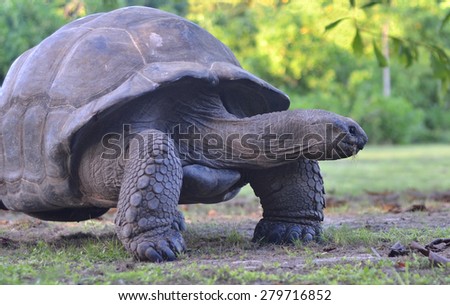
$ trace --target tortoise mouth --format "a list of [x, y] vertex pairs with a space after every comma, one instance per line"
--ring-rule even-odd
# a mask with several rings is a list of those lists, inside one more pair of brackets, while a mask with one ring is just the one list
[[341, 142], [339, 146], [343, 153], [348, 157], [356, 155], [358, 152], [364, 149], [366, 142], [367, 144], [367, 139], [363, 138], [359, 139], [359, 138], [352, 135], [353, 134], [348, 134]]
[[344, 154], [348, 157], [356, 155], [362, 148], [359, 146], [358, 146], [357, 142], [353, 141], [344, 141], [342, 142], [343, 146], [343, 150]]

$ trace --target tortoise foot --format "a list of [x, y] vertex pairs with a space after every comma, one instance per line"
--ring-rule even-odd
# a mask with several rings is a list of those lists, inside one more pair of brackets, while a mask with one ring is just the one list
[[175, 261], [178, 255], [186, 251], [185, 241], [179, 231], [171, 229], [161, 236], [152, 237], [148, 237], [144, 235], [137, 237], [131, 244], [131, 249], [137, 260], [154, 262]]
[[255, 229], [252, 241], [255, 242], [279, 244], [290, 244], [299, 241], [306, 243], [313, 241], [319, 241], [322, 231], [321, 226], [319, 222], [312, 222], [309, 224], [303, 224], [271, 220], [261, 219]]

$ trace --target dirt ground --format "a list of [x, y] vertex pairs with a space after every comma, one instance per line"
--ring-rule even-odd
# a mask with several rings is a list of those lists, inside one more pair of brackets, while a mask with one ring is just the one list
[[[192, 254], [206, 246], [220, 246], [220, 236], [228, 234], [223, 228], [233, 227], [245, 238], [251, 240], [254, 228], [260, 217], [259, 207], [244, 210], [240, 215], [228, 215], [223, 211], [218, 211], [212, 206], [202, 206], [199, 212], [191, 213], [195, 206], [184, 207], [188, 226], [200, 232], [194, 237], [187, 237], [188, 251], [188, 257], [196, 259], [199, 264], [220, 265], [227, 264], [233, 267], [242, 267], [248, 270], [257, 270], [276, 262], [281, 269], [286, 268], [291, 270], [301, 268], [305, 263], [305, 257], [293, 256], [287, 251], [281, 251], [275, 246], [265, 246], [253, 251], [246, 251], [244, 255], [237, 255], [217, 257], [199, 256]], [[377, 210], [373, 212], [362, 214], [356, 210], [352, 212], [336, 212], [332, 208], [327, 210], [324, 228], [340, 228], [344, 226], [350, 229], [356, 229], [365, 228], [371, 231], [382, 232], [392, 228], [403, 229], [421, 229], [446, 228], [450, 227], [450, 201], [445, 196], [443, 200], [435, 201], [432, 207], [426, 207], [415, 200], [407, 206], [394, 209], [386, 204], [380, 204], [379, 196], [391, 196], [384, 194], [370, 194], [370, 199]], [[15, 249], [19, 249], [21, 244], [34, 245], [40, 240], [57, 246], [61, 242], [71, 241], [76, 244], [88, 238], [107, 239], [115, 239], [113, 219], [114, 211], [109, 212], [95, 222], [94, 228], [86, 232], [84, 223], [62, 223], [41, 221], [27, 216], [23, 214], [6, 211], [0, 211], [0, 250], [7, 250], [11, 253]], [[312, 250], [328, 254], [324, 256], [319, 255], [313, 259], [312, 263], [316, 265], [324, 265], [333, 264], [337, 262], [374, 261], [387, 257], [392, 242], [376, 246], [369, 252], [366, 246], [350, 245], [346, 246], [320, 245], [314, 246]], [[243, 207], [242, 199], [228, 204], [228, 210], [235, 210]], [[450, 247], [441, 253], [441, 255], [450, 259]], [[332, 205], [338, 205], [342, 199], [332, 199], [328, 201]], [[211, 231], [206, 233], [202, 226], [207, 223], [215, 224], [205, 229]], [[449, 238], [450, 236], [436, 236], [436, 238]], [[215, 235], [218, 239], [210, 239]]]

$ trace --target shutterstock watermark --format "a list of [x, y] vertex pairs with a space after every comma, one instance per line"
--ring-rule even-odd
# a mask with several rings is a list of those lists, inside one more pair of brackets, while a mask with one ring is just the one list
[[[163, 136], [174, 141], [175, 147], [181, 160], [225, 160], [229, 161], [236, 160], [254, 160], [264, 158], [268, 160], [293, 160], [303, 157], [320, 160], [345, 158], [357, 153], [357, 145], [350, 141], [348, 133], [336, 131], [332, 123], [326, 124], [322, 133], [311, 132], [299, 136], [293, 133], [278, 134], [272, 131], [271, 125], [266, 126], [262, 134], [252, 133], [230, 133], [225, 135], [213, 132], [204, 134], [199, 132], [195, 125], [186, 126], [176, 125], [170, 133], [163, 134]], [[147, 158], [148, 154], [155, 150], [165, 152], [163, 148], [158, 146], [167, 141], [155, 141], [156, 136], [161, 139], [161, 131], [147, 132], [132, 131], [132, 125], [124, 124], [121, 133], [106, 133], [102, 138], [102, 145], [104, 149], [101, 158], [108, 160], [113, 160], [119, 158], [126, 160], [130, 158], [128, 148], [132, 140], [138, 146], [140, 158]]]

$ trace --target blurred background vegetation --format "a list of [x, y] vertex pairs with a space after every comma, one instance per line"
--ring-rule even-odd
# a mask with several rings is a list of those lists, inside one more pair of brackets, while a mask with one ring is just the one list
[[88, 14], [106, 11], [125, 6], [141, 5], [159, 8], [188, 18], [206, 29], [231, 48], [244, 68], [284, 90], [292, 99], [292, 108], [322, 108], [352, 117], [360, 122], [369, 135], [371, 143], [404, 143], [435, 142], [450, 143], [450, 62], [448, 54], [450, 47], [450, 1], [426, 0], [265, 0], [229, 0], [215, 1], [193, 0], [34, 0], [0, 0], [0, 85], [10, 65], [21, 53], [37, 44], [65, 23]]

